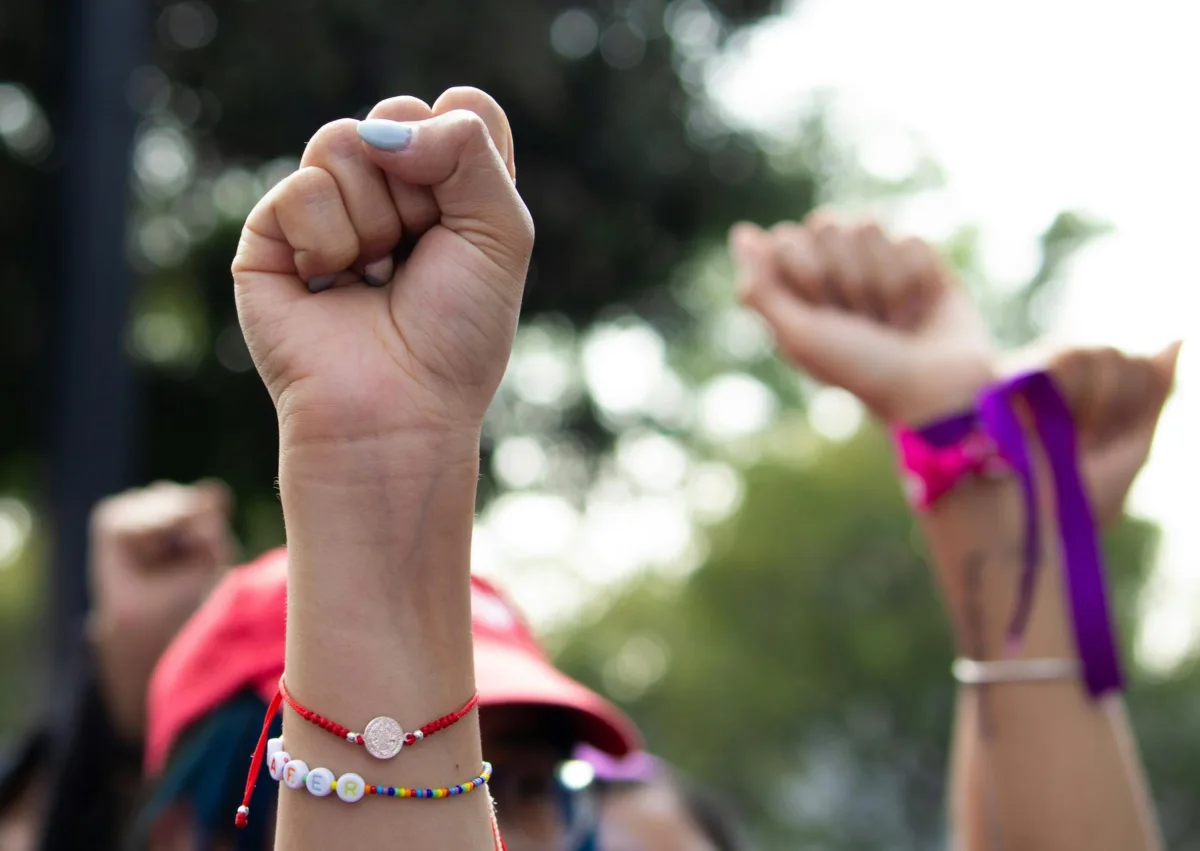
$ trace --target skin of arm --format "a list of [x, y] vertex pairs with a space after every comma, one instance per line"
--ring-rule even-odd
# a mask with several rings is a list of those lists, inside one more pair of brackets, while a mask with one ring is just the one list
[[[343, 452], [283, 452], [279, 482], [289, 529], [289, 609], [286, 677], [294, 693], [330, 718], [354, 718], [386, 713], [412, 728], [462, 705], [473, 690], [469, 577], [469, 554], [479, 453], [477, 435], [466, 434], [358, 447], [379, 462], [363, 464], [364, 475], [346, 474]], [[362, 839], [352, 847], [385, 847], [401, 828], [408, 848], [490, 848], [489, 796], [478, 793], [438, 802], [363, 801], [350, 805], [284, 789], [280, 797], [277, 848], [341, 848], [349, 835]], [[292, 756], [341, 774], [355, 771], [369, 783], [399, 786], [450, 787], [477, 775], [482, 761], [477, 713], [384, 763], [287, 712], [283, 737]]]
[[[289, 587], [286, 676], [298, 701], [329, 718], [392, 717], [410, 731], [463, 705], [474, 690], [470, 605], [469, 560], [482, 420], [508, 361], [533, 241], [532, 221], [515, 188], [513, 142], [506, 116], [492, 98], [475, 89], [450, 89], [432, 107], [411, 96], [383, 100], [362, 123], [347, 119], [326, 124], [309, 142], [298, 170], [275, 186], [248, 217], [232, 268], [239, 316], [253, 360], [275, 404], [280, 430], [279, 485], [288, 537]], [[446, 800], [338, 800], [339, 795], [323, 797], [281, 788], [275, 847], [292, 851], [325, 851], [330, 848], [482, 851], [495, 847], [487, 788]], [[479, 775], [483, 760], [477, 712], [390, 760], [377, 760], [284, 710], [284, 745], [292, 759], [342, 775], [356, 772], [366, 784], [428, 788], [455, 786]]]
[[[1121, 696], [1112, 694], [1093, 702], [1078, 681], [963, 686], [959, 692], [951, 774], [951, 820], [958, 830], [956, 847], [967, 849], [1158, 849], [1162, 846], [1148, 787]], [[960, 657], [985, 660], [1000, 658], [1019, 583], [1024, 514], [1015, 482], [977, 480], [965, 482], [920, 518], [953, 624]], [[1100, 522], [1116, 520], [1134, 478], [1146, 460], [1157, 422], [1172, 387], [1179, 347], [1176, 343], [1152, 358], [1130, 358], [1112, 349], [1077, 349], [1046, 356], [1046, 361], [1074, 415], [1081, 450], [1079, 466]], [[1050, 473], [1035, 441], [1030, 439], [1039, 487], [1041, 555], [1034, 608], [1021, 650], [1023, 658], [1077, 658], [1064, 591]]]
[[[959, 687], [951, 768], [951, 820], [956, 832], [953, 847], [974, 851], [996, 851], [1000, 848], [1041, 849], [1153, 849], [1161, 847], [1122, 701], [1115, 695], [1093, 703], [1077, 680]], [[960, 657], [985, 660], [1000, 658], [1022, 568], [1019, 552], [1024, 517], [1019, 495], [1013, 482], [973, 481], [950, 493], [921, 520], [953, 623]], [[1022, 658], [1076, 658], [1061, 581], [1053, 517], [1044, 516], [1046, 534], [1034, 608], [1022, 648]]]

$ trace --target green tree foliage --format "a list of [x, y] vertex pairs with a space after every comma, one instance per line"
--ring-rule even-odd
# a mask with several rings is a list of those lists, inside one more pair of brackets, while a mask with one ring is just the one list
[[[948, 669], [952, 654], [949, 633], [915, 525], [898, 489], [888, 440], [873, 425], [842, 444], [820, 439], [802, 413], [794, 413], [753, 445], [707, 449], [739, 466], [745, 496], [735, 516], [701, 533], [709, 548], [701, 566], [685, 580], [647, 576], [590, 621], [556, 636], [559, 661], [572, 673], [617, 698], [639, 720], [653, 748], [691, 774], [735, 798], [764, 849], [943, 848], [945, 775], [954, 688]], [[1145, 521], [1128, 518], [1105, 539], [1109, 579], [1133, 684], [1130, 704], [1172, 849], [1198, 847], [1200, 828], [1190, 803], [1200, 785], [1195, 765], [1197, 716], [1200, 673], [1191, 665], [1163, 677], [1139, 670], [1130, 645], [1140, 619], [1139, 596], [1156, 552], [1157, 529]], [[1039, 271], [1019, 292], [1005, 297], [988, 288], [979, 270], [973, 230], [965, 229], [945, 247], [1009, 344], [1028, 342], [1047, 318], [1043, 299], [1052, 298], [1065, 263], [1100, 227], [1065, 212], [1044, 233]], [[712, 327], [730, 276], [726, 266], [708, 259], [684, 270], [678, 301], [691, 309], [691, 321], [676, 343], [675, 359], [690, 376], [706, 376], [735, 365], [760, 378], [786, 403], [803, 412], [812, 390], [765, 352], [739, 359], [713, 343]]]
[[[517, 143], [520, 186], [539, 226], [525, 307], [527, 317], [553, 312], [583, 323], [614, 301], [637, 303], [667, 280], [698, 239], [714, 237], [737, 218], [772, 220], [811, 207], [814, 191], [807, 173], [774, 174], [754, 140], [727, 127], [702, 90], [706, 65], [736, 28], [775, 10], [775, 0], [622, 0], [402, 3], [385, 0], [146, 0], [146, 29], [151, 61], [129, 81], [127, 96], [142, 118], [133, 159], [130, 252], [140, 283], [127, 337], [143, 393], [135, 478], [224, 476], [241, 496], [238, 521], [252, 548], [278, 540], [282, 531], [274, 504], [275, 425], [268, 401], [252, 377], [233, 311], [228, 268], [244, 213], [267, 188], [293, 167], [314, 129], [341, 116], [360, 116], [383, 97], [407, 92], [431, 101], [448, 86], [469, 84], [488, 90], [506, 107]], [[62, 165], [63, 50], [67, 3], [5, 4], [0, 14], [0, 82], [19, 84], [35, 110], [49, 117], [50, 143], [35, 150], [0, 145], [0, 181], [7, 191], [0, 217], [0, 243], [15, 247], [0, 270], [6, 308], [0, 314], [0, 387], [7, 410], [43, 412], [55, 283], [43, 275], [47, 247], [57, 251], [55, 177]], [[33, 415], [0, 418], [0, 472], [42, 452], [45, 431]], [[584, 409], [578, 427], [597, 432]], [[32, 478], [17, 483], [26, 494], [36, 485]]]

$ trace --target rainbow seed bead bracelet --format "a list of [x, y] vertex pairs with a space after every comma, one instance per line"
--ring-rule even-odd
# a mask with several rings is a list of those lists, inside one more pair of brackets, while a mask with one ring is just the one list
[[272, 739], [268, 744], [268, 768], [271, 778], [294, 790], [305, 788], [315, 796], [324, 797], [334, 793], [344, 802], [354, 803], [369, 795], [400, 798], [433, 799], [451, 798], [470, 793], [486, 785], [492, 776], [492, 766], [484, 761], [480, 774], [472, 779], [452, 787], [430, 788], [414, 788], [369, 784], [358, 774], [351, 772], [336, 777], [330, 769], [319, 767], [310, 769], [304, 761], [292, 758], [283, 748], [282, 739]]

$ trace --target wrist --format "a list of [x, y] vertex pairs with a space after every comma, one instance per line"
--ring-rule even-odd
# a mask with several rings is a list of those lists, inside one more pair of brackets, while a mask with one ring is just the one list
[[[461, 434], [428, 431], [344, 444], [287, 444], [281, 452], [280, 490], [288, 536], [289, 588], [289, 660], [295, 650], [327, 669], [345, 663], [341, 648], [353, 647], [363, 674], [394, 663], [400, 648], [423, 647], [446, 665], [470, 669], [470, 621], [469, 588], [470, 551], [479, 463], [478, 432]], [[427, 682], [429, 671], [408, 670], [409, 681]]]
[[479, 466], [481, 423], [474, 422], [423, 428], [383, 429], [370, 432], [316, 437], [291, 427], [280, 419], [280, 476], [307, 488], [318, 489], [324, 486], [332, 488], [361, 485], [414, 483], [437, 476], [447, 471], [472, 465]]
[[952, 371], [946, 371], [923, 392], [915, 394], [901, 402], [893, 416], [894, 423], [912, 428], [919, 428], [947, 417], [960, 414], [973, 408], [980, 393], [1000, 378], [998, 356], [992, 354], [985, 356], [972, 354], [964, 356]]

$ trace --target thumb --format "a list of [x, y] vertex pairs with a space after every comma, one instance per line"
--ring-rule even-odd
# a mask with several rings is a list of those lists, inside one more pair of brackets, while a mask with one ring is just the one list
[[1147, 420], [1156, 427], [1174, 387], [1179, 355], [1183, 341], [1175, 341], [1157, 354], [1147, 359], [1150, 375]]
[[1177, 340], [1169, 345], [1161, 352], [1150, 359], [1156, 375], [1165, 391], [1165, 395], [1169, 395], [1174, 386], [1180, 352], [1183, 344], [1183, 340]]
[[505, 156], [500, 153], [484, 118], [469, 110], [455, 109], [422, 121], [398, 122], [385, 119], [366, 119], [357, 128], [369, 158], [383, 171], [407, 183], [431, 187], [440, 212], [441, 224], [465, 239], [500, 266], [523, 281], [533, 238], [532, 220], [515, 187]]

